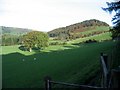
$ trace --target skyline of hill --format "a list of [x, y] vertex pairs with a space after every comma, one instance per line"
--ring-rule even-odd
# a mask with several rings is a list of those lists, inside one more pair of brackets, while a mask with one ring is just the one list
[[[60, 33], [68, 34], [69, 33], [76, 33], [83, 32], [88, 30], [95, 29], [97, 25], [98, 26], [103, 26], [110, 27], [107, 23], [99, 20], [93, 19], [89, 19], [91, 20], [85, 20], [85, 21], [73, 24], [63, 27], [59, 27], [55, 29], [51, 30], [47, 32], [50, 37], [58, 36]], [[27, 32], [34, 31], [33, 29], [22, 28], [14, 27], [0, 26], [0, 31], [2, 31], [2, 34], [6, 34], [19, 35], [26, 34]]]
[[64, 27], [60, 27], [48, 32], [48, 34], [50, 37], [57, 38], [64, 38], [62, 37], [67, 38], [76, 38], [74, 39], [78, 38], [83, 37], [87, 35], [88, 36], [96, 34], [99, 34], [104, 32], [109, 31], [110, 26], [106, 23], [105, 22], [94, 19], [89, 19], [91, 20], [87, 20], [82, 22], [69, 25]]
[[33, 31], [32, 29], [22, 28], [12, 27], [0, 26], [0, 30], [2, 31], [2, 34], [6, 34], [17, 35], [22, 35], [27, 33]]

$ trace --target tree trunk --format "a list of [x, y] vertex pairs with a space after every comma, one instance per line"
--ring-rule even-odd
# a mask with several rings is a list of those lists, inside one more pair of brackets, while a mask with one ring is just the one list
[[29, 52], [32, 52], [32, 50], [33, 49], [29, 48]]

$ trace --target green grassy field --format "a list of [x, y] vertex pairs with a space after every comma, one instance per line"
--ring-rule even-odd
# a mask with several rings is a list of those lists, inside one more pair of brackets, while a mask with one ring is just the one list
[[112, 33], [106, 32], [108, 33], [104, 33], [92, 36], [83, 38], [80, 38], [67, 42], [71, 44], [72, 43], [80, 43], [90, 39], [93, 39], [99, 42], [106, 40], [111, 40], [112, 39], [111, 34]]
[[92, 27], [88, 29], [87, 27], [86, 31], [82, 32], [79, 33], [82, 34], [86, 34], [86, 35], [90, 33], [101, 31], [108, 31], [109, 29], [109, 27], [103, 26], [98, 27], [100, 26], [96, 26], [96, 28]]
[[[112, 39], [111, 35], [113, 35], [109, 32], [104, 33], [100, 34], [87, 37], [83, 38], [79, 38], [74, 40], [67, 41], [67, 45], [69, 45], [79, 43], [85, 42], [87, 40], [91, 39], [92, 40], [93, 39], [99, 42], [101, 42], [105, 40], [111, 40]], [[64, 41], [60, 40], [53, 40], [53, 38], [50, 38], [49, 43], [53, 42], [64, 43]]]
[[[111, 41], [106, 41], [108, 42], [94, 43], [86, 44], [82, 44], [78, 46], [73, 45], [59, 46], [52, 46], [48, 47], [44, 50], [40, 52], [25, 52], [18, 49], [19, 46], [3, 46], [2, 49], [2, 68], [3, 72], [2, 73], [3, 83], [3, 88], [39, 88], [44, 86], [44, 77], [47, 76], [51, 76], [53, 80], [58, 81], [60, 81], [72, 83], [77, 83], [82, 84], [90, 77], [91, 77], [97, 73], [100, 67], [99, 61], [100, 57], [100, 53], [102, 52], [106, 53], [110, 52], [115, 44], [115, 43]], [[36, 60], [33, 59], [36, 58]]]

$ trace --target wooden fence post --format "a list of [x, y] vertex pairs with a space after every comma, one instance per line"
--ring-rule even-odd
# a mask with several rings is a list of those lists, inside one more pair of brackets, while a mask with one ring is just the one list
[[108, 74], [109, 76], [108, 71], [108, 56], [105, 54], [101, 53], [101, 57], [100, 61], [101, 61], [102, 70], [103, 74], [102, 75], [102, 79], [101, 86], [105, 88], [108, 87], [109, 81], [109, 79]]
[[51, 90], [51, 81], [50, 83], [51, 79], [49, 76], [46, 76], [45, 79], [45, 90]]
[[120, 88], [120, 69], [116, 70], [118, 69], [112, 69], [112, 82], [113, 80], [112, 84], [112, 88]]

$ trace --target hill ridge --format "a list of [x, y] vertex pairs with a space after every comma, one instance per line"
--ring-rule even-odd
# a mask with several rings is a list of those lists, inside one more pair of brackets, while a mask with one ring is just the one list
[[[62, 36], [67, 36], [65, 35], [70, 36], [70, 34], [77, 34], [81, 32], [84, 32], [90, 30], [88, 31], [93, 30], [94, 30], [98, 27], [102, 27], [100, 26], [105, 27], [110, 27], [107, 23], [96, 19], [89, 19], [91, 20], [86, 20], [81, 22], [69, 25], [64, 27], [60, 27], [55, 29], [48, 32], [48, 35], [51, 37], [60, 37], [62, 34]], [[68, 37], [64, 37], [66, 38]]]
[[1, 26], [0, 27], [0, 32], [1, 30], [2, 34], [6, 34], [17, 35], [22, 35], [27, 33], [33, 31], [32, 29], [23, 28], [15, 27]]

